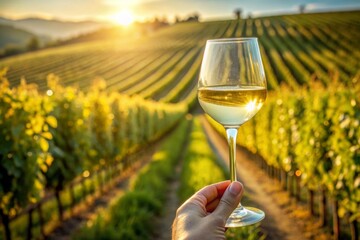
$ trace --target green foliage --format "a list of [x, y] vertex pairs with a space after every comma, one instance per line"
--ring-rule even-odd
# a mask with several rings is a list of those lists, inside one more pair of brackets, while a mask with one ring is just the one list
[[202, 130], [199, 120], [195, 118], [192, 131], [190, 136], [190, 140], [186, 154], [184, 163], [181, 175], [181, 183], [180, 187], [179, 192], [180, 201], [183, 202], [194, 193], [199, 190], [203, 187], [209, 184], [221, 181], [226, 180], [224, 171], [219, 166], [216, 162], [215, 157], [210, 147], [207, 142], [206, 137]]
[[[57, 191], [63, 189], [84, 171], [88, 176], [104, 166], [110, 166], [122, 160], [125, 155], [158, 138], [172, 127], [187, 112], [187, 106], [183, 104], [172, 104], [158, 103], [137, 98], [126, 97], [116, 93], [108, 94], [101, 90], [101, 85], [94, 88], [86, 94], [72, 87], [62, 87], [58, 84], [59, 78], [51, 74], [48, 78], [48, 89], [45, 94], [41, 94], [34, 85], [27, 85], [24, 80], [17, 88], [11, 88], [4, 76], [6, 71], [1, 74], [0, 105], [0, 135], [3, 142], [0, 145], [0, 200], [0, 209], [3, 214], [11, 217], [31, 203], [35, 203], [40, 195], [45, 195], [44, 185]], [[71, 202], [66, 200], [64, 207], [68, 206]], [[168, 154], [167, 157], [173, 157], [178, 155]], [[171, 166], [165, 168], [171, 171]]]
[[298, 144], [293, 145], [297, 158], [296, 160], [302, 173], [302, 182], [307, 185], [311, 189], [316, 189], [322, 181], [322, 172], [329, 170], [331, 162], [327, 157], [328, 148], [327, 143], [328, 139], [331, 134], [330, 127], [331, 122], [326, 117], [326, 111], [329, 97], [328, 93], [324, 92], [318, 90], [318, 91], [309, 94], [304, 99], [304, 115], [301, 121], [301, 128], [299, 128], [299, 136], [300, 140]]
[[118, 161], [122, 158], [120, 157], [124, 155], [128, 152], [125, 150], [129, 149], [130, 145], [128, 138], [127, 132], [128, 116], [127, 105], [131, 103], [128, 99], [123, 97], [119, 95], [116, 95], [113, 100], [111, 107], [111, 111], [114, 117], [113, 119], [111, 133], [112, 131], [112, 139], [116, 143], [112, 145], [113, 147], [112, 153], [115, 160]]
[[34, 202], [42, 189], [42, 179], [39, 173], [40, 169], [46, 171], [47, 164], [51, 164], [51, 159], [48, 155], [49, 145], [47, 140], [52, 138], [52, 134], [49, 131], [50, 122], [46, 115], [53, 109], [53, 105], [45, 98], [38, 94], [35, 86], [31, 85], [27, 85], [24, 81], [16, 88], [10, 89], [4, 71], [0, 75], [0, 137], [1, 141], [0, 148], [0, 200], [0, 210], [5, 214], [14, 215], [18, 209], [25, 206], [29, 201]]
[[113, 160], [112, 155], [113, 145], [112, 132], [111, 134], [112, 126], [112, 120], [114, 119], [114, 115], [111, 112], [111, 104], [112, 100], [108, 94], [104, 91], [106, 84], [102, 80], [98, 80], [93, 86], [92, 91], [88, 92], [87, 96], [87, 100], [90, 107], [89, 122], [91, 134], [91, 150], [90, 158], [92, 161], [93, 165], [97, 168], [107, 163], [109, 164]]
[[59, 79], [53, 75], [49, 75], [48, 80], [49, 89], [47, 93], [50, 100], [53, 104], [53, 110], [46, 118], [52, 121], [53, 128], [50, 129], [53, 137], [49, 141], [49, 151], [53, 160], [52, 164], [48, 166], [48, 170], [43, 172], [45, 174], [47, 187], [59, 190], [63, 189], [67, 183], [71, 181], [83, 171], [84, 161], [87, 157], [87, 152], [90, 148], [90, 130], [88, 126], [89, 121], [88, 114], [89, 110], [85, 103], [85, 96], [73, 87], [64, 88], [58, 84]]
[[359, 219], [360, 199], [360, 97], [359, 99], [360, 92], [356, 93], [355, 91], [343, 90], [333, 92], [328, 104], [328, 108], [326, 112], [327, 119], [332, 123], [331, 128], [331, 134], [327, 143], [329, 150], [326, 154], [332, 163], [330, 169], [323, 169], [322, 174], [324, 183], [331, 194], [337, 197], [341, 202], [340, 215], [343, 216], [347, 211], [353, 214], [353, 219]]
[[134, 191], [128, 193], [112, 206], [108, 210], [108, 212], [98, 215], [94, 221], [89, 223], [79, 231], [78, 231], [73, 235], [73, 239], [151, 239], [150, 233], [152, 232], [153, 220], [157, 212], [161, 212], [162, 206], [159, 201], [147, 192], [139, 191]]
[[260, 234], [259, 225], [255, 225], [255, 226], [244, 227], [240, 228], [228, 228], [227, 232], [226, 233], [226, 239], [229, 240], [237, 240], [241, 239], [252, 240], [262, 240], [266, 239], [266, 236]]
[[360, 207], [360, 162], [359, 121], [360, 113], [359, 90], [355, 88], [350, 89], [333, 81], [333, 87], [325, 89], [319, 85], [313, 84], [310, 90], [304, 89], [295, 93], [284, 90], [269, 97], [263, 108], [255, 118], [254, 124], [246, 124], [240, 128], [240, 135], [248, 135], [259, 140], [258, 145], [246, 140], [246, 146], [259, 152], [269, 164], [282, 169], [292, 174], [301, 175], [301, 183], [310, 189], [315, 190], [323, 185], [329, 194], [340, 202], [339, 215], [343, 216], [349, 212], [353, 219], [358, 218], [358, 211]]
[[72, 239], [97, 239], [101, 240], [116, 239], [117, 235], [117, 229], [113, 228], [113, 227], [108, 225], [108, 218], [106, 218], [101, 215], [99, 215], [92, 223], [88, 223], [86, 226], [86, 231], [79, 231], [74, 234], [74, 238]]
[[133, 176], [131, 183], [131, 189], [113, 205], [109, 209], [105, 217], [100, 216], [93, 222], [86, 226], [73, 236], [76, 239], [87, 239], [91, 238], [102, 239], [151, 239], [153, 231], [154, 217], [161, 214], [168, 188], [168, 181], [172, 176], [187, 135], [188, 121], [182, 121], [179, 127], [172, 134], [161, 146], [159, 150], [153, 155], [151, 163], [142, 169], [137, 175]]
[[151, 235], [150, 235], [153, 230], [153, 221], [155, 216], [159, 214], [162, 209], [162, 205], [160, 201], [152, 194], [148, 194], [152, 191], [134, 191], [128, 193], [117, 203], [110, 209], [112, 213], [110, 218], [110, 222], [115, 229], [119, 229], [116, 239], [151, 239]]

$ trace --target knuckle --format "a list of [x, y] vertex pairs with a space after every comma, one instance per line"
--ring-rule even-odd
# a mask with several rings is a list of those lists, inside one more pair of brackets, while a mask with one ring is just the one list
[[220, 200], [220, 204], [224, 205], [226, 208], [232, 208], [233, 206], [233, 202], [230, 200], [226, 198], [223, 198]]
[[226, 221], [225, 220], [222, 216], [218, 215], [216, 215], [212, 217], [212, 221], [215, 226], [225, 226]]

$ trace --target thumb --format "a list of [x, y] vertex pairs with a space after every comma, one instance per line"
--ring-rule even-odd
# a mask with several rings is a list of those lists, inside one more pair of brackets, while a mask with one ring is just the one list
[[233, 211], [238, 205], [240, 201], [241, 197], [243, 193], [243, 186], [240, 182], [236, 181], [234, 181], [228, 187], [220, 200], [219, 204], [213, 213], [217, 215], [222, 217], [226, 221], [229, 217]]

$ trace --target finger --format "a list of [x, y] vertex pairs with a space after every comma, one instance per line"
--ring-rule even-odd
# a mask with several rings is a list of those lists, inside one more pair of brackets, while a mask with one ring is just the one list
[[225, 181], [217, 183], [205, 187], [200, 190], [197, 192], [192, 196], [179, 208], [181, 212], [185, 210], [190, 210], [195, 211], [200, 209], [203, 211], [199, 212], [203, 215], [207, 213], [206, 205], [207, 207], [208, 203], [210, 203], [216, 199], [220, 199], [222, 195], [223, 195], [230, 183], [230, 181]]
[[224, 192], [225, 192], [226, 188], [222, 189], [224, 188], [218, 188], [218, 194], [217, 198], [216, 198], [210, 202], [209, 201], [207, 205], [206, 206], [206, 211], [211, 213], [212, 212], [215, 210], [220, 201], [221, 197], [222, 197]]
[[214, 200], [206, 206], [206, 211], [211, 213], [212, 212], [215, 210], [218, 205], [220, 201], [220, 198], [218, 198]]
[[212, 213], [220, 216], [224, 219], [224, 223], [225, 222], [233, 211], [238, 205], [240, 201], [243, 191], [243, 187], [241, 183], [236, 181], [232, 182], [225, 192], [220, 200], [220, 201], [217, 208]]
[[203, 188], [193, 195], [194, 196], [200, 195], [201, 196], [205, 197], [205, 198], [207, 201], [208, 204], [217, 198], [220, 198], [224, 193], [230, 184], [232, 182], [228, 181], [224, 181], [222, 182], [216, 183], [205, 187]]

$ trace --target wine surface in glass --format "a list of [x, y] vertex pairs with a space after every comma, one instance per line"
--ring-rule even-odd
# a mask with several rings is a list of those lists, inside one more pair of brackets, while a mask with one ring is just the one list
[[255, 86], [215, 86], [211, 87], [201, 87], [198, 91], [198, 96], [199, 102], [205, 112], [218, 122], [227, 127], [234, 127], [239, 126], [253, 117], [261, 108], [267, 96], [267, 92], [265, 87]]

